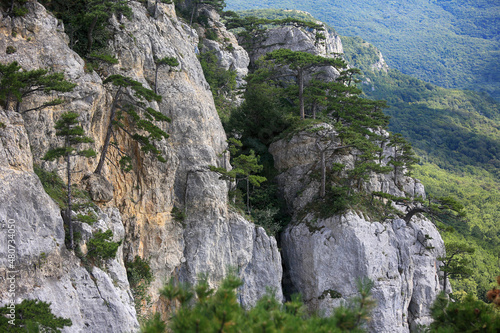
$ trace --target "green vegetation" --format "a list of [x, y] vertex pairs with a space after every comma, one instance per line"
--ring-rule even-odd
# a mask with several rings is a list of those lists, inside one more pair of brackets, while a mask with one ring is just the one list
[[362, 69], [364, 73], [363, 88], [367, 96], [375, 99], [382, 98], [387, 99], [390, 106], [385, 112], [392, 116], [389, 128], [402, 134], [409, 139], [424, 163], [415, 166], [414, 176], [422, 181], [428, 193], [434, 197], [455, 196], [464, 206], [468, 216], [464, 219], [446, 218], [444, 222], [456, 229], [457, 233], [442, 232], [445, 242], [465, 242], [476, 248], [475, 253], [471, 256], [473, 273], [471, 278], [450, 279], [455, 294], [466, 292], [474, 294], [485, 301], [485, 293], [491, 286], [491, 281], [486, 277], [495, 275], [500, 251], [500, 226], [496, 223], [500, 218], [498, 207], [500, 200], [500, 178], [498, 158], [500, 154], [500, 118], [499, 105], [483, 94], [470, 91], [451, 90], [438, 87], [407, 76], [395, 70], [389, 70], [387, 74], [383, 72], [373, 72], [370, 67], [377, 58], [377, 49], [359, 38], [342, 38], [347, 60]]
[[[405, 73], [443, 87], [484, 91], [499, 100], [500, 96], [500, 61], [497, 53], [500, 46], [498, 28], [499, 7], [497, 3], [487, 0], [469, 1], [447, 0], [425, 1], [402, 1], [381, 3], [375, 0], [351, 1], [329, 0], [306, 1], [292, 0], [266, 0], [262, 1], [236, 0], [227, 0], [227, 9], [237, 11], [261, 8], [273, 8], [305, 10], [317, 18], [335, 27], [340, 34], [348, 36], [361, 36], [366, 40], [380, 48], [383, 52], [389, 65]], [[271, 10], [265, 10], [265, 14], [259, 15], [253, 12], [255, 16], [267, 16]]]
[[111, 36], [111, 32], [107, 30], [109, 17], [116, 14], [119, 19], [123, 17], [130, 19], [132, 14], [131, 8], [127, 5], [127, 1], [117, 0], [74, 0], [70, 1], [62, 0], [44, 0], [40, 2], [57, 17], [64, 22], [65, 30], [70, 39], [69, 46], [81, 56], [85, 59], [95, 51], [105, 49], [108, 41]]
[[50, 311], [50, 303], [43, 302], [38, 300], [24, 300], [19, 304], [15, 304], [14, 318], [10, 317], [12, 312], [9, 305], [0, 308], [0, 331], [4, 332], [21, 333], [26, 333], [49, 332], [60, 333], [65, 326], [71, 326], [73, 321], [61, 317], [57, 317]]
[[[210, 289], [208, 283], [203, 279], [193, 288], [181, 285], [169, 284], [161, 291], [161, 295], [170, 300], [170, 309], [172, 313], [168, 326], [169, 332], [196, 332], [200, 331], [215, 332], [325, 332], [364, 332], [364, 326], [370, 319], [370, 311], [374, 306], [374, 302], [370, 296], [370, 290], [374, 284], [369, 280], [359, 284], [359, 295], [353, 299], [347, 305], [336, 308], [331, 316], [326, 317], [308, 313], [305, 307], [298, 297], [294, 297], [284, 304], [277, 300], [270, 294], [266, 295], [257, 302], [256, 306], [249, 310], [244, 310], [238, 301], [236, 290], [242, 283], [237, 277], [230, 275], [222, 281], [217, 290]], [[155, 333], [166, 332], [167, 325], [160, 320], [159, 316], [155, 315], [152, 319], [143, 325], [140, 332]]]
[[[34, 164], [33, 167], [35, 173], [39, 178], [45, 191], [54, 201], [59, 206], [61, 210], [67, 210], [67, 186], [55, 171], [50, 172], [43, 169], [38, 165]], [[72, 205], [73, 210], [77, 211], [95, 207], [90, 198], [90, 195], [85, 191], [78, 188], [73, 183], [71, 191], [74, 201]]]
[[8, 15], [14, 17], [21, 17], [25, 16], [28, 12], [28, 9], [24, 6], [27, 2], [27, 0], [1, 0], [0, 3], [0, 8]]
[[154, 145], [154, 141], [158, 141], [168, 138], [168, 134], [153, 122], [170, 122], [170, 118], [157, 111], [150, 107], [147, 107], [144, 101], [161, 101], [161, 96], [156, 94], [153, 90], [146, 88], [139, 82], [117, 74], [108, 77], [103, 83], [110, 83], [116, 88], [109, 113], [109, 124], [106, 133], [105, 139], [98, 164], [94, 172], [98, 174], [102, 172], [107, 156], [108, 150], [110, 145], [117, 149], [121, 158], [119, 162], [121, 170], [128, 171], [132, 170], [132, 161], [131, 157], [118, 147], [117, 143], [111, 141], [111, 137], [116, 137], [116, 131], [120, 130], [130, 137], [140, 145], [143, 152], [152, 154], [159, 162], [166, 162], [160, 150]]
[[464, 243], [454, 242], [445, 242], [446, 253], [446, 257], [436, 258], [441, 261], [443, 265], [440, 269], [443, 273], [443, 289], [447, 287], [448, 278], [455, 279], [461, 279], [469, 277], [472, 273], [470, 257], [468, 257], [475, 252], [475, 248]]
[[69, 227], [70, 239], [70, 249], [74, 249], [74, 241], [72, 217], [72, 202], [71, 161], [71, 157], [78, 156], [83, 156], [87, 158], [96, 156], [95, 151], [91, 149], [77, 150], [74, 146], [84, 143], [92, 143], [94, 140], [86, 136], [82, 127], [78, 125], [78, 114], [73, 112], [65, 112], [55, 124], [56, 136], [64, 137], [64, 145], [61, 147], [49, 149], [42, 159], [45, 160], [52, 161], [64, 157], [66, 161], [67, 189], [67, 202], [65, 218], [66, 222]]
[[436, 333], [455, 332], [462, 332], [467, 333], [478, 332], [493, 333], [500, 331], [500, 314], [490, 305], [476, 299], [471, 295], [466, 296], [462, 301], [458, 301], [453, 302], [442, 293], [437, 299], [431, 309], [431, 314], [434, 320], [426, 332]]
[[154, 277], [153, 276], [149, 262], [149, 260], [142, 259], [140, 256], [136, 256], [133, 261], [127, 261], [125, 264], [127, 273], [127, 277], [134, 297], [136, 309], [138, 313], [140, 313], [144, 303], [149, 304], [150, 299], [147, 295], [147, 291]]
[[237, 86], [236, 79], [236, 71], [231, 69], [227, 70], [219, 66], [217, 56], [211, 51], [201, 52], [198, 58], [202, 67], [205, 78], [210, 86], [211, 91], [213, 96], [216, 108], [220, 117], [223, 122], [227, 121], [230, 113], [235, 106], [234, 99], [235, 91]]
[[47, 94], [54, 91], [61, 92], [71, 92], [76, 85], [64, 79], [63, 73], [49, 73], [48, 69], [25, 70], [15, 61], [5, 65], [0, 63], [0, 105], [5, 109], [15, 109], [15, 111], [23, 113], [42, 109], [46, 107], [58, 105], [63, 103], [62, 99], [57, 98], [50, 101], [29, 109], [21, 110], [21, 104], [24, 99], [36, 93], [43, 93]]
[[256, 187], [260, 187], [261, 184], [267, 180], [264, 176], [259, 176], [258, 173], [263, 170], [263, 166], [259, 164], [258, 158], [255, 154], [254, 150], [250, 150], [249, 154], [243, 154], [240, 150], [243, 144], [238, 140], [232, 138], [228, 140], [229, 145], [228, 149], [230, 153], [232, 169], [228, 170], [225, 168], [210, 166], [211, 171], [221, 174], [221, 178], [229, 181], [234, 184], [234, 188], [230, 189], [230, 195], [235, 195], [235, 191], [240, 181], [244, 181], [246, 186], [246, 209], [248, 214], [250, 214], [250, 184]]
[[88, 250], [87, 257], [93, 262], [99, 264], [106, 260], [111, 259], [116, 257], [116, 253], [122, 242], [116, 242], [112, 241], [113, 235], [112, 230], [108, 230], [104, 232], [99, 231], [93, 234], [93, 237], [87, 242], [87, 246]]

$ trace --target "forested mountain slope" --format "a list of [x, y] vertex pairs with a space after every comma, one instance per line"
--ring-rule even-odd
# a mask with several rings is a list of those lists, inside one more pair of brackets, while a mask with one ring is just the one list
[[[496, 274], [500, 240], [500, 230], [496, 222], [500, 219], [498, 204], [500, 200], [499, 162], [500, 148], [500, 115], [498, 103], [484, 93], [462, 90], [442, 88], [404, 74], [387, 66], [378, 49], [369, 43], [358, 37], [342, 37], [342, 44], [346, 60], [353, 66], [361, 69], [363, 73], [361, 87], [368, 98], [388, 100], [388, 107], [384, 112], [392, 117], [389, 126], [390, 130], [404, 135], [412, 144], [421, 158], [421, 163], [415, 167], [414, 175], [422, 181], [429, 195], [444, 196], [451, 195], [459, 199], [465, 206], [468, 213], [466, 221], [452, 220], [446, 222], [454, 227], [458, 232], [443, 232], [443, 238], [449, 242], [459, 240], [474, 244], [476, 248], [473, 278], [452, 281], [454, 289], [468, 291], [484, 299], [486, 290], [490, 287], [492, 277]], [[282, 19], [286, 17], [315, 20], [305, 12], [268, 9], [241, 12], [241, 16], [253, 15], [270, 19]]]
[[259, 8], [269, 8], [296, 9], [308, 11], [317, 18], [333, 26], [341, 35], [359, 36], [383, 50], [389, 66], [410, 75], [443, 87], [486, 91], [496, 99], [500, 99], [500, 59], [499, 55], [500, 45], [498, 30], [500, 25], [500, 7], [498, 2], [489, 0], [471, 1], [420, 0], [414, 1], [397, 1], [383, 2], [372, 0], [343, 1], [335, 0], [302, 1], [294, 0], [266, 0], [260, 1], [244, 0], [227, 0], [229, 10], [245, 10]]

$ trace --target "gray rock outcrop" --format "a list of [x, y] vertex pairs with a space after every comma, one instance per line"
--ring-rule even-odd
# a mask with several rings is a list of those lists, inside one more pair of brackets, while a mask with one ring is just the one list
[[[357, 294], [357, 279], [367, 277], [374, 281], [373, 296], [377, 303], [369, 325], [372, 332], [406, 332], [420, 324], [429, 324], [431, 319], [428, 310], [438, 293], [442, 290], [439, 280], [439, 263], [437, 258], [444, 255], [444, 244], [434, 225], [427, 219], [414, 217], [408, 225], [401, 219], [390, 219], [383, 221], [374, 221], [362, 214], [353, 211], [321, 219], [308, 206], [319, 194], [320, 183], [311, 175], [318, 170], [319, 152], [316, 144], [320, 138], [331, 137], [331, 149], [341, 145], [332, 126], [323, 123], [317, 130], [300, 132], [291, 137], [273, 143], [270, 148], [275, 160], [275, 167], [281, 172], [277, 178], [281, 190], [294, 217], [291, 223], [282, 234], [281, 242], [286, 275], [293, 291], [301, 293], [309, 308], [329, 314], [336, 307]], [[394, 182], [394, 175], [390, 173], [383, 175], [374, 175], [362, 185], [368, 191], [381, 191], [397, 196], [415, 196], [424, 194], [423, 186], [415, 179], [401, 175]], [[347, 170], [353, 167], [353, 154], [332, 154], [325, 164], [340, 163], [345, 164]], [[385, 154], [390, 154], [391, 150], [386, 148]]]
[[[0, 172], [2, 183], [0, 191], [0, 238], [0, 307], [12, 300], [8, 294], [7, 277], [15, 276], [16, 285], [14, 302], [19, 303], [24, 299], [36, 299], [51, 303], [51, 310], [55, 314], [72, 320], [72, 326], [65, 329], [65, 332], [129, 332], [138, 329], [136, 313], [123, 262], [120, 256], [106, 263], [107, 273], [96, 267], [89, 271], [81, 265], [80, 260], [64, 247], [64, 227], [59, 208], [46, 193], [39, 179], [33, 171], [33, 162], [29, 147], [29, 142], [22, 117], [15, 112], [0, 110], [0, 120], [2, 124], [0, 154], [6, 158], [1, 159]], [[100, 222], [106, 230], [110, 229], [115, 232], [116, 241], [124, 239], [124, 233], [118, 230], [122, 226], [119, 211], [114, 211], [115, 223], [111, 222], [105, 213]], [[16, 257], [13, 266], [9, 266], [8, 257], [13, 245]], [[14, 234], [13, 242], [8, 242], [8, 235]]]
[[[236, 269], [245, 282], [240, 291], [242, 305], [250, 306], [271, 287], [281, 299], [281, 261], [275, 239], [230, 209], [227, 200], [227, 184], [208, 169], [210, 165], [221, 166], [228, 162], [220, 156], [226, 145], [226, 137], [216, 111], [211, 93], [196, 55], [198, 40], [197, 32], [176, 17], [174, 6], [151, 1], [145, 4], [131, 1], [132, 19], [113, 17], [110, 22], [113, 39], [109, 40], [108, 51], [120, 61], [115, 65], [102, 65], [98, 72], [86, 72], [84, 61], [68, 47], [62, 24], [36, 2], [28, 2], [29, 13], [24, 17], [3, 19], [1, 26], [0, 50], [11, 44], [18, 51], [12, 54], [0, 53], [0, 62], [6, 63], [16, 60], [26, 69], [48, 68], [65, 73], [66, 78], [78, 84], [74, 91], [62, 95], [66, 101], [63, 107], [53, 107], [22, 115], [10, 114], [5, 122], [11, 140], [0, 152], [9, 164], [0, 174], [6, 184], [2, 189], [5, 198], [11, 190], [28, 208], [18, 207], [12, 199], [1, 201], [0, 210], [2, 219], [21, 216], [19, 224], [28, 230], [21, 232], [19, 251], [28, 252], [29, 256], [19, 253], [19, 263], [24, 268], [39, 260], [44, 261], [39, 274], [26, 267], [19, 279], [20, 289], [17, 300], [30, 297], [52, 302], [53, 314], [73, 319], [73, 325], [68, 332], [128, 332], [137, 329], [137, 319], [123, 263], [138, 255], [149, 260], [155, 278], [148, 291], [154, 306], [141, 309], [146, 314], [161, 306], [157, 292], [170, 277], [192, 283], [196, 282], [198, 275], [205, 272], [214, 288], [230, 269]], [[58, 208], [45, 193], [32, 169], [33, 162], [48, 170], [58, 170], [57, 162], [46, 162], [41, 160], [46, 151], [58, 143], [53, 125], [63, 111], [79, 112], [82, 127], [96, 142], [91, 147], [100, 152], [109, 118], [107, 111], [112, 103], [113, 87], [102, 83], [104, 78], [112, 73], [128, 76], [152, 89], [156, 87], [163, 100], [149, 105], [172, 119], [172, 123], [162, 126], [171, 136], [158, 145], [168, 162], [163, 163], [143, 154], [137, 144], [122, 133], [117, 133], [116, 144], [134, 158], [134, 170], [126, 175], [117, 168], [119, 153], [111, 150], [101, 176], [113, 186], [103, 186], [101, 181], [93, 182], [94, 197], [100, 206], [100, 222], [91, 227], [80, 225], [81, 231], [88, 239], [92, 233], [109, 228], [123, 241], [116, 259], [108, 262], [105, 271], [95, 267], [88, 271], [80, 265], [80, 260], [65, 249], [63, 223]], [[97, 159], [75, 158], [72, 166], [74, 182], [86, 187], [80, 180], [95, 170]], [[176, 57], [180, 64], [175, 68], [161, 67], [155, 83], [155, 59], [167, 56]], [[49, 98], [41, 95], [23, 100], [22, 109]], [[184, 220], [176, 219], [171, 212], [174, 206], [185, 213]], [[21, 147], [13, 152], [10, 144]], [[34, 212], [16, 211], [30, 208]], [[14, 171], [18, 164], [23, 172]]]

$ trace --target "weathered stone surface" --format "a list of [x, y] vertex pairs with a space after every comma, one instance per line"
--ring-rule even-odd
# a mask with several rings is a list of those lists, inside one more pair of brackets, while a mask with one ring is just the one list
[[267, 287], [275, 290], [277, 298], [282, 299], [281, 282], [282, 270], [280, 257], [275, 239], [266, 235], [265, 230], [250, 223], [237, 214], [228, 210], [227, 205], [221, 197], [225, 198], [227, 191], [226, 184], [219, 182], [219, 186], [208, 187], [202, 184], [218, 184], [214, 180], [219, 177], [213, 172], [194, 172], [189, 175], [186, 199], [190, 203], [185, 222], [186, 226], [184, 233], [185, 245], [184, 255], [186, 260], [180, 272], [181, 279], [194, 283], [197, 279], [199, 274], [204, 272], [208, 273], [209, 280], [215, 286], [230, 270], [236, 270], [244, 283], [240, 291], [240, 302], [245, 306], [253, 305], [259, 298], [265, 294]]
[[[318, 196], [320, 184], [311, 178], [312, 172], [318, 172], [320, 159], [317, 144], [321, 138], [330, 138], [330, 152], [334, 152], [340, 143], [333, 128], [326, 124], [317, 124], [315, 130], [301, 132], [272, 144], [269, 151], [274, 155], [275, 167], [282, 172], [277, 179], [294, 219], [282, 235], [281, 241], [287, 278], [293, 291], [301, 293], [310, 308], [331, 313], [332, 309], [356, 294], [356, 279], [367, 277], [375, 282], [373, 295], [377, 302], [370, 328], [371, 332], [408, 332], [411, 326], [430, 323], [429, 308], [436, 296], [442, 289], [439, 283], [437, 258], [444, 254], [444, 245], [439, 233], [429, 220], [414, 217], [407, 226], [403, 219], [387, 220], [382, 223], [370, 220], [353, 212], [322, 219], [314, 216], [314, 212], [299, 213]], [[395, 181], [393, 173], [385, 175], [374, 175], [362, 186], [368, 191], [382, 191], [398, 196], [408, 195], [413, 196], [424, 194], [423, 186], [415, 179], [398, 174]], [[344, 163], [347, 170], [353, 167], [353, 154], [331, 154], [327, 152], [326, 164]], [[388, 163], [387, 156], [393, 152], [386, 147], [382, 164]], [[340, 293], [341, 297], [332, 299], [328, 293]]]
[[[275, 240], [228, 208], [226, 183], [208, 169], [210, 165], [222, 166], [226, 161], [220, 156], [226, 145], [226, 138], [209, 89], [196, 55], [198, 42], [197, 32], [177, 18], [173, 6], [151, 1], [145, 5], [131, 1], [132, 19], [113, 17], [109, 24], [113, 37], [107, 50], [119, 59], [118, 65], [103, 65], [99, 74], [84, 72], [84, 61], [68, 48], [67, 40], [58, 21], [38, 3], [28, 3], [29, 13], [23, 18], [2, 20], [0, 30], [4, 37], [0, 42], [14, 45], [18, 50], [13, 56], [0, 52], [0, 59], [3, 63], [18, 60], [26, 69], [49, 68], [62, 72], [78, 85], [73, 92], [64, 94], [66, 105], [23, 114], [26, 136], [9, 135], [24, 146], [24, 150], [15, 152], [4, 149], [0, 151], [1, 156], [9, 156], [12, 165], [31, 170], [31, 156], [46, 169], [53, 170], [60, 166], [55, 162], [42, 162], [41, 158], [49, 148], [58, 143], [53, 126], [62, 111], [77, 111], [85, 132], [96, 140], [91, 146], [100, 153], [109, 119], [108, 111], [113, 97], [113, 86], [101, 84], [108, 74], [122, 74], [142, 83], [146, 88], [157, 89], [163, 100], [149, 105], [171, 118], [173, 123], [161, 125], [171, 136], [157, 145], [168, 161], [163, 163], [143, 154], [136, 143], [119, 131], [115, 140], [121, 149], [132, 156], [135, 170], [125, 175], [118, 168], [119, 153], [112, 149], [108, 155], [110, 162], [103, 168], [103, 176], [114, 185], [113, 199], [108, 202], [110, 191], [100, 192], [102, 210], [108, 217], [90, 227], [83, 224], [78, 226], [87, 240], [95, 231], [110, 228], [125, 242], [118, 252], [117, 260], [109, 262], [106, 270], [89, 273], [79, 266], [79, 260], [64, 250], [62, 221], [59, 213], [45, 217], [47, 223], [53, 226], [25, 239], [38, 245], [22, 247], [24, 251], [52, 253], [46, 258], [45, 270], [52, 272], [39, 278], [40, 284], [33, 282], [36, 277], [30, 269], [19, 279], [26, 288], [21, 295], [52, 301], [56, 314], [74, 318], [74, 331], [104, 332], [113, 324], [116, 331], [133, 331], [137, 325], [122, 259], [131, 260], [138, 254], [149, 260], [155, 278], [149, 290], [154, 305], [152, 311], [158, 306], [158, 290], [172, 275], [193, 283], [198, 273], [207, 273], [214, 287], [229, 267], [240, 265], [245, 284], [242, 288], [242, 304], [252, 304], [269, 286], [277, 289], [277, 295], [281, 298], [281, 263]], [[74, 183], [79, 184], [84, 175], [92, 173], [97, 165], [97, 159], [76, 158], [72, 166]], [[175, 56], [181, 64], [175, 68], [159, 67], [158, 79], [155, 83], [155, 58]], [[186, 212], [186, 221], [176, 221], [171, 214], [174, 206]], [[205, 242], [213, 244], [204, 257], [192, 250]], [[43, 96], [36, 96], [23, 102], [24, 109], [48, 98]], [[25, 35], [11, 36], [12, 28], [26, 30]], [[32, 173], [24, 183], [35, 184], [38, 180]], [[206, 231], [205, 226], [211, 226], [221, 233], [213, 234]], [[37, 192], [33, 190], [33, 204], [38, 208]], [[111, 304], [109, 311], [100, 306], [107, 302]], [[61, 253], [52, 251], [55, 243]], [[67, 295], [72, 301], [61, 302]], [[102, 303], [99, 307], [90, 300]], [[22, 123], [22, 118], [12, 121]]]
[[[375, 283], [372, 293], [377, 305], [373, 312], [370, 332], [409, 332], [409, 325], [426, 324], [430, 323], [429, 307], [441, 289], [438, 276], [438, 262], [436, 258], [444, 254], [443, 242], [439, 234], [430, 221], [423, 219], [415, 219], [408, 225], [400, 219], [383, 223], [367, 221], [353, 212], [340, 216], [315, 220], [308, 216], [302, 223], [289, 227], [284, 233], [282, 241], [284, 260], [295, 288], [301, 292], [310, 308], [331, 313], [333, 307], [340, 305], [344, 301], [355, 296], [357, 292], [357, 279], [368, 277]], [[421, 243], [416, 239], [420, 232], [432, 238], [425, 243]], [[341, 293], [341, 298], [324, 297], [325, 293], [331, 290]]]
[[[339, 36], [333, 32], [325, 31], [318, 31], [306, 28], [301, 28], [288, 26], [271, 29], [266, 33], [263, 41], [256, 47], [250, 55], [251, 61], [254, 62], [267, 53], [279, 49], [284, 48], [296, 51], [306, 52], [330, 58], [343, 53], [343, 47]], [[323, 34], [326, 39], [317, 41], [316, 36], [317, 32]]]
[[[316, 143], [328, 138], [329, 146], [326, 163], [330, 165], [334, 163], [341, 163], [345, 165], [344, 173], [354, 167], [354, 157], [351, 153], [334, 154], [335, 149], [342, 145], [331, 125], [327, 124], [318, 124], [315, 131], [302, 131], [285, 140], [280, 140], [271, 144], [269, 150], [273, 155], [276, 169], [283, 172], [277, 178], [284, 196], [290, 209], [296, 211], [303, 209], [319, 192], [319, 182], [310, 178], [311, 172], [319, 172], [320, 151]], [[361, 184], [367, 192], [380, 191], [396, 196], [426, 197], [423, 185], [416, 179], [405, 176], [401, 171], [394, 180], [394, 171], [386, 174], [371, 174], [368, 181]], [[384, 146], [384, 156], [381, 165], [386, 166], [389, 160], [387, 156], [394, 154], [393, 148]]]
[[[0, 131], [1, 142], [0, 155], [8, 157], [0, 164], [0, 177], [2, 185], [0, 191], [0, 307], [9, 301], [6, 277], [16, 276], [15, 302], [19, 303], [24, 299], [37, 299], [52, 303], [51, 310], [56, 315], [71, 319], [73, 324], [64, 332], [129, 332], [138, 329], [138, 324], [122, 258], [113, 259], [107, 265], [108, 274], [95, 267], [92, 274], [82, 267], [79, 259], [64, 248], [64, 227], [59, 208], [45, 192], [39, 179], [32, 171], [32, 162], [27, 135], [24, 129], [22, 118], [17, 113], [0, 110], [0, 120], [4, 125]], [[105, 214], [99, 223], [114, 231], [116, 237], [123, 240], [124, 234], [119, 213], [116, 209], [111, 215], [111, 219]], [[8, 244], [15, 246], [16, 258], [13, 269], [8, 269]], [[14, 230], [14, 242], [8, 242], [8, 235], [13, 234], [10, 230]]]
[[250, 59], [246, 50], [238, 44], [238, 42], [233, 33], [229, 32], [226, 28], [220, 21], [220, 15], [214, 10], [207, 6], [205, 6], [200, 9], [200, 15], [205, 15], [208, 19], [209, 26], [216, 31], [218, 37], [218, 41], [205, 38], [203, 40], [203, 48], [200, 52], [213, 52], [219, 60], [219, 65], [226, 70], [235, 70], [237, 75], [236, 79], [238, 88], [245, 84], [244, 78], [248, 73], [248, 68], [250, 61]]
[[93, 173], [83, 178], [83, 181], [86, 182], [86, 187], [90, 195], [92, 200], [98, 202], [110, 202], [113, 198], [113, 193], [114, 189], [112, 184], [103, 176], [99, 174]]

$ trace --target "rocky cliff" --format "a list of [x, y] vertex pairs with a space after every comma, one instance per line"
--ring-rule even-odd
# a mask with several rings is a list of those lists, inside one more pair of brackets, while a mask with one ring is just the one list
[[[401, 220], [372, 221], [358, 212], [318, 219], [311, 213], [299, 214], [315, 196], [318, 186], [309, 176], [317, 156], [314, 135], [305, 132], [275, 143], [271, 148], [278, 171], [280, 188], [294, 217], [293, 222], [283, 233], [281, 241], [286, 270], [284, 275], [276, 239], [234, 211], [227, 201], [228, 184], [208, 169], [210, 165], [225, 166], [226, 137], [198, 59], [200, 30], [196, 31], [176, 15], [173, 5], [150, 2], [130, 2], [132, 18], [112, 17], [108, 52], [118, 59], [118, 64], [101, 65], [98, 71], [88, 71], [85, 62], [69, 48], [63, 25], [39, 3], [29, 1], [27, 16], [12, 18], [2, 14], [0, 25], [0, 63], [18, 62], [26, 69], [47, 68], [64, 73], [67, 79], [78, 84], [74, 91], [63, 94], [65, 105], [19, 114], [9, 110], [0, 110], [0, 177], [2, 181], [0, 192], [0, 306], [10, 301], [7, 296], [8, 221], [14, 220], [16, 229], [16, 303], [30, 297], [50, 302], [54, 314], [71, 319], [74, 325], [65, 332], [129, 332], [138, 330], [138, 315], [164, 308], [157, 292], [168, 278], [193, 284], [203, 272], [214, 287], [229, 270], [236, 269], [244, 283], [239, 292], [241, 305], [250, 306], [271, 287], [282, 300], [282, 276], [286, 277], [288, 287], [302, 293], [308, 305], [328, 313], [334, 305], [355, 294], [355, 279], [366, 275], [375, 281], [374, 294], [379, 304], [375, 312], [372, 330], [378, 332], [408, 331], [409, 325], [428, 322], [427, 308], [439, 289], [436, 257], [443, 253], [442, 241], [432, 224], [424, 219], [414, 219], [408, 226]], [[134, 157], [134, 170], [125, 174], [118, 168], [119, 153], [112, 150], [101, 177], [90, 176], [97, 165], [97, 159], [76, 158], [71, 167], [74, 179], [80, 188], [91, 190], [99, 220], [91, 226], [83, 224], [77, 226], [83, 235], [82, 245], [98, 231], [112, 230], [116, 241], [122, 241], [117, 257], [100, 265], [88, 266], [64, 247], [64, 229], [59, 207], [45, 192], [33, 169], [33, 164], [62, 173], [58, 163], [41, 161], [43, 154], [60, 141], [55, 135], [54, 124], [64, 110], [79, 112], [82, 128], [96, 140], [90, 146], [99, 152], [103, 146], [114, 89], [102, 79], [112, 74], [126, 75], [152, 89], [155, 85], [156, 58], [174, 57], [180, 62], [176, 68], [160, 67], [156, 88], [163, 100], [149, 105], [173, 120], [163, 128], [171, 136], [158, 146], [168, 162], [162, 163], [144, 154], [135, 142], [118, 133], [116, 141], [120, 149]], [[290, 27], [269, 31], [267, 38], [250, 58], [212, 12], [208, 11], [209, 23], [224, 42], [204, 40], [203, 47], [214, 52], [224, 68], [236, 70], [241, 85], [250, 59], [280, 47], [330, 56], [342, 52], [340, 38], [329, 33], [325, 43], [317, 43], [314, 32]], [[136, 310], [124, 264], [137, 255], [149, 260], [155, 278], [147, 291], [151, 301]], [[414, 196], [424, 193], [422, 185], [410, 177], [374, 176], [364, 187], [397, 195], [405, 193]], [[23, 101], [23, 110], [48, 99], [44, 94]], [[183, 213], [181, 218], [175, 218], [174, 207]], [[334, 78], [338, 73], [333, 70], [325, 74]], [[339, 157], [348, 165], [350, 156]], [[325, 297], [331, 291], [340, 298]], [[4, 52], [11, 45], [16, 52]]]
[[[336, 136], [334, 130], [324, 124], [324, 129], [318, 132], [300, 132], [290, 138], [272, 143], [270, 150], [274, 157], [276, 168], [281, 171], [278, 182], [290, 209], [294, 214], [292, 222], [283, 233], [281, 241], [288, 290], [302, 294], [307, 305], [312, 309], [329, 313], [334, 308], [357, 294], [357, 279], [367, 277], [374, 281], [373, 296], [377, 303], [370, 326], [372, 332], [408, 332], [409, 328], [430, 322], [428, 308], [442, 288], [439, 281], [439, 264], [437, 258], [445, 254], [443, 242], [432, 221], [416, 217], [407, 225], [403, 219], [374, 220], [368, 213], [349, 211], [344, 214], [324, 217], [308, 207], [318, 198], [320, 182], [312, 175], [319, 170], [317, 140], [326, 135]], [[401, 176], [394, 182], [393, 174], [374, 175], [364, 185], [368, 191], [381, 191], [398, 196], [406, 195], [415, 196], [424, 195], [423, 186], [413, 178]], [[353, 168], [353, 155], [338, 154], [327, 160], [325, 164], [340, 163], [345, 164], [347, 169]]]
[[[439, 279], [439, 262], [437, 258], [444, 255], [444, 244], [439, 233], [432, 222], [424, 218], [413, 219], [408, 225], [401, 219], [376, 220], [359, 211], [349, 211], [344, 214], [325, 217], [311, 209], [311, 203], [319, 197], [320, 181], [313, 174], [319, 172], [320, 151], [317, 144], [326, 138], [331, 138], [330, 150], [342, 145], [334, 129], [328, 124], [319, 124], [315, 129], [300, 132], [272, 144], [269, 149], [274, 158], [275, 166], [280, 172], [277, 179], [282, 194], [293, 216], [292, 221], [281, 236], [282, 251], [285, 270], [284, 287], [290, 292], [299, 292], [311, 309], [327, 313], [357, 293], [357, 279], [367, 277], [374, 281], [373, 295], [377, 303], [370, 326], [371, 332], [406, 332], [422, 324], [428, 324], [431, 320], [428, 310], [437, 295], [442, 289]], [[342, 52], [341, 42], [334, 36], [329, 35], [324, 46], [315, 42], [313, 31], [292, 27], [268, 30], [266, 41], [253, 54], [263, 54], [278, 48], [287, 48], [329, 57], [337, 56], [327, 50]], [[391, 173], [385, 174], [372, 174], [369, 179], [361, 185], [366, 192], [380, 191], [396, 196], [425, 197], [424, 187], [417, 179]], [[325, 162], [327, 166], [337, 162], [345, 165], [344, 172], [354, 167], [354, 154], [332, 154]], [[387, 165], [389, 156], [394, 154], [393, 148], [383, 145], [382, 165]], [[329, 80], [336, 79], [336, 71], [323, 71]], [[381, 71], [386, 67], [380, 54]]]
[[[29, 3], [27, 16], [14, 18], [2, 14], [0, 48], [0, 62], [7, 63], [16, 60], [26, 69], [48, 68], [65, 73], [66, 78], [78, 84], [74, 91], [63, 95], [67, 102], [63, 107], [55, 107], [19, 115], [9, 111], [2, 111], [2, 154], [9, 157], [2, 165], [2, 203], [0, 207], [0, 220], [16, 219], [18, 258], [16, 264], [21, 272], [17, 279], [16, 302], [26, 298], [37, 298], [51, 303], [54, 314], [72, 319], [73, 325], [67, 332], [129, 332], [137, 329], [138, 324], [123, 263], [138, 255], [149, 260], [155, 277], [149, 291], [154, 309], [159, 306], [158, 290], [171, 276], [180, 281], [194, 283], [200, 273], [206, 273], [213, 287], [231, 269], [236, 268], [245, 283], [240, 291], [242, 304], [249, 306], [271, 286], [281, 298], [281, 261], [275, 239], [233, 211], [227, 203], [227, 184], [209, 170], [208, 165], [222, 165], [223, 160], [220, 156], [226, 145], [226, 138], [216, 111], [211, 94], [196, 56], [198, 37], [196, 32], [176, 17], [173, 5], [158, 4], [159, 10], [153, 15], [154, 2], [143, 4], [131, 2], [132, 17], [111, 20], [112, 39], [109, 45], [110, 52], [120, 61], [117, 65], [102, 65], [99, 76], [96, 72], [86, 73], [84, 61], [68, 47], [63, 25], [38, 3]], [[134, 171], [124, 175], [118, 168], [118, 152], [110, 152], [110, 162], [105, 166], [103, 175], [113, 186], [113, 197], [100, 202], [100, 221], [93, 229], [112, 228], [117, 241], [121, 236], [123, 244], [116, 259], [106, 263], [103, 270], [95, 266], [91, 272], [80, 266], [80, 260], [64, 248], [63, 222], [58, 208], [45, 193], [32, 169], [33, 162], [48, 170], [57, 170], [57, 163], [41, 162], [41, 157], [59, 141], [55, 136], [54, 123], [63, 111], [78, 111], [83, 129], [95, 139], [94, 149], [99, 152], [103, 143], [113, 91], [111, 86], [103, 84], [102, 77], [112, 74], [121, 74], [132, 78], [150, 89], [154, 81], [155, 67], [154, 59], [173, 55], [181, 63], [176, 70], [160, 68], [157, 86], [162, 102], [149, 105], [173, 119], [171, 123], [164, 128], [171, 136], [160, 145], [167, 162], [161, 163], [141, 153], [136, 144], [123, 136], [116, 137], [120, 148], [135, 157]], [[97, 160], [77, 159], [72, 166], [76, 182], [94, 170]], [[176, 221], [170, 214], [174, 206], [185, 213], [183, 222]], [[1, 281], [2, 304], [7, 303], [5, 269]], [[42, 95], [23, 102], [23, 109], [46, 98]], [[2, 241], [1, 258], [7, 258], [7, 249]], [[11, 54], [5, 52], [8, 45], [17, 51]], [[6, 240], [7, 229], [3, 227], [1, 237]], [[32, 263], [43, 261], [42, 269]]]

